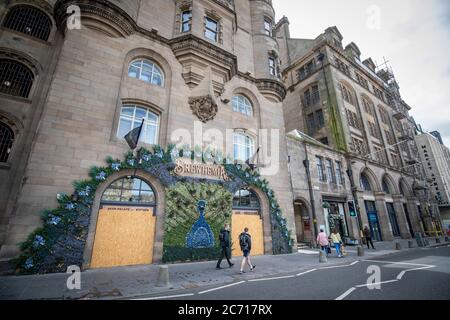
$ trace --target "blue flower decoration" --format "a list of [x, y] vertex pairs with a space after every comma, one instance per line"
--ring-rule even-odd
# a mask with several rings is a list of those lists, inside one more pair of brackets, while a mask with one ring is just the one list
[[111, 168], [115, 171], [119, 171], [121, 166], [121, 164], [119, 163], [112, 163]]
[[85, 197], [89, 196], [91, 189], [91, 187], [90, 186], [86, 186], [86, 188], [85, 189], [80, 191], [79, 194], [79, 196]]
[[40, 246], [44, 246], [45, 245], [45, 241], [43, 237], [39, 235], [36, 235], [35, 239], [33, 243], [33, 246], [36, 248]]
[[68, 203], [65, 208], [67, 210], [71, 211], [75, 209], [75, 205], [72, 203]]
[[145, 154], [142, 156], [142, 160], [146, 162], [150, 161], [150, 157], [151, 158], [149, 154]]
[[179, 151], [177, 149], [173, 149], [171, 152], [171, 155], [172, 159], [177, 159], [179, 156]]
[[160, 149], [156, 154], [157, 157], [162, 159], [164, 155], [162, 151]]
[[27, 259], [24, 265], [24, 266], [26, 269], [30, 269], [33, 268], [34, 264], [33, 265], [33, 260], [31, 257]]
[[96, 176], [96, 180], [100, 180], [102, 181], [106, 180], [106, 173], [103, 171], [102, 171]]
[[183, 157], [191, 158], [192, 154], [192, 152], [188, 150], [189, 151], [183, 151]]
[[51, 218], [48, 223], [52, 225], [57, 225], [61, 222], [61, 218], [56, 216], [51, 216]]
[[128, 159], [127, 162], [130, 166], [134, 166], [135, 164], [135, 160], [133, 159]]

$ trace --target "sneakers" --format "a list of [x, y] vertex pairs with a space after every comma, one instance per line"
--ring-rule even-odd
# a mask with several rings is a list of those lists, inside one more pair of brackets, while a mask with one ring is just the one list
[[228, 266], [231, 268], [235, 265], [232, 263]]
[[244, 271], [240, 271], [240, 273], [241, 275], [247, 273]]
[[256, 266], [254, 264], [253, 267], [249, 270], [252, 271], [254, 270]]

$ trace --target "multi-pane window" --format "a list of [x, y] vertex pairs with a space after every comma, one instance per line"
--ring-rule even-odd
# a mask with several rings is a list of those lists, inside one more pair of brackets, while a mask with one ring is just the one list
[[318, 110], [317, 112], [316, 110], [316, 115], [317, 121], [319, 128], [322, 128], [325, 124], [323, 112], [322, 110]]
[[187, 32], [191, 31], [192, 19], [192, 11], [188, 10], [184, 11], [183, 11], [181, 15], [181, 32]]
[[366, 144], [362, 140], [352, 137], [352, 150], [353, 152], [362, 156], [366, 156], [367, 154], [367, 149]]
[[219, 25], [217, 21], [214, 20], [209, 17], [206, 17], [205, 20], [205, 37], [215, 42], [218, 42], [218, 29]]
[[307, 115], [307, 125], [308, 131], [310, 134], [314, 134], [317, 130], [319, 130], [324, 127], [325, 124], [323, 112], [322, 110], [319, 110], [314, 113], [311, 113]]
[[351, 75], [349, 66], [340, 60], [341, 59], [336, 58], [336, 64], [337, 68], [345, 74], [350, 77]]
[[393, 133], [391, 131], [385, 130], [385, 133], [387, 141], [389, 145], [394, 145], [395, 143], [395, 139]]
[[369, 90], [369, 85], [367, 80], [362, 76], [360, 74], [356, 73], [357, 81], [360, 85], [368, 90]]
[[393, 118], [393, 122], [395, 130], [399, 132], [402, 132], [403, 129], [401, 124], [400, 121], [399, 121], [395, 118]]
[[266, 17], [265, 19], [264, 17], [264, 26], [265, 34], [269, 36], [272, 36], [273, 32], [273, 24], [272, 20]]
[[362, 130], [362, 121], [361, 121], [359, 116], [354, 112], [348, 109], [346, 109], [347, 119], [349, 126], [350, 126], [359, 130]]
[[402, 166], [401, 161], [399, 155], [395, 153], [391, 153], [392, 163], [393, 161], [393, 166], [398, 168]]
[[152, 84], [160, 86], [164, 86], [164, 76], [160, 68], [153, 62], [149, 60], [144, 59], [140, 59], [132, 62], [130, 65], [128, 73], [129, 76]]
[[342, 170], [342, 163], [340, 161], [336, 161], [335, 163], [336, 175], [337, 183], [341, 185], [345, 184], [344, 183], [344, 180]]
[[369, 131], [370, 129], [370, 134], [374, 137], [378, 139], [381, 139], [381, 134], [380, 130], [374, 122], [368, 121]]
[[374, 87], [374, 92], [375, 96], [379, 98], [380, 100], [385, 101], [385, 100], [384, 96], [383, 91], [376, 87]]
[[259, 200], [255, 193], [249, 190], [245, 189], [241, 189], [236, 192], [233, 198], [233, 208], [238, 209], [254, 210], [258, 210], [260, 209], [260, 205]]
[[334, 172], [333, 164], [332, 160], [328, 159], [326, 159], [326, 169], [327, 177], [328, 181], [332, 183], [336, 183], [336, 178]]
[[341, 84], [341, 90], [343, 98], [345, 101], [353, 105], [355, 105], [355, 99], [353, 94], [351, 90], [344, 85]]
[[249, 136], [242, 133], [234, 133], [233, 142], [234, 160], [236, 160], [244, 162], [246, 161], [252, 157], [254, 152], [254, 143], [253, 139]]
[[314, 60], [311, 60], [305, 65], [300, 68], [297, 72], [298, 80], [302, 81], [312, 74], [315, 70], [315, 65]]
[[386, 111], [383, 107], [380, 106], [379, 109], [381, 120], [384, 124], [389, 124], [389, 117]]
[[317, 105], [320, 101], [320, 94], [318, 85], [313, 85], [304, 92], [304, 103], [305, 107], [309, 107]]
[[30, 69], [24, 65], [13, 60], [4, 59], [0, 59], [0, 93], [27, 98], [28, 98], [33, 84], [34, 76]]
[[146, 143], [151, 144], [156, 144], [158, 139], [158, 135], [159, 119], [158, 115], [157, 115], [146, 108], [134, 105], [124, 105], [121, 110], [121, 112], [118, 129], [117, 136], [121, 138], [128, 134], [131, 130], [140, 126], [144, 119], [144, 125], [141, 133], [140, 140]]
[[321, 157], [316, 156], [316, 165], [318, 177], [321, 182], [325, 182], [327, 181], [326, 177], [324, 173], [324, 169], [323, 160]]
[[0, 122], [0, 163], [4, 163], [8, 162], [8, 161], [14, 141], [14, 133], [12, 129], [6, 124], [2, 122]]
[[370, 101], [364, 98], [363, 99], [363, 105], [366, 112], [368, 114], [374, 117], [376, 116], [375, 113], [374, 104]]
[[383, 178], [382, 183], [382, 187], [383, 191], [387, 194], [391, 194], [390, 187], [389, 189], [389, 184], [387, 182], [385, 178]]
[[253, 114], [253, 110], [251, 102], [244, 96], [242, 95], [237, 95], [235, 96], [234, 96], [232, 101], [233, 109], [234, 112], [238, 112], [248, 116], [252, 116]]
[[375, 152], [374, 154], [375, 160], [383, 164], [388, 164], [388, 163], [385, 151], [380, 147], [376, 147], [376, 145], [374, 148]]
[[45, 41], [47, 41], [51, 32], [52, 27], [52, 23], [49, 17], [45, 13], [38, 9], [34, 7], [30, 6], [24, 6], [20, 5], [12, 8], [8, 13], [3, 24], [4, 27], [13, 30], [20, 32], [39, 39]]
[[277, 77], [279, 77], [279, 72], [277, 62], [275, 58], [273, 57], [269, 57], [268, 60], [269, 71], [270, 75]]
[[369, 180], [366, 175], [362, 174], [360, 180], [360, 184], [361, 188], [365, 191], [372, 191], [372, 187]]
[[111, 202], [115, 203], [119, 202], [124, 203], [136, 203], [148, 205], [155, 205], [156, 201], [154, 192], [150, 185], [144, 181], [138, 178], [134, 177], [126, 177], [115, 181], [107, 188], [103, 194], [102, 198], [102, 202]]

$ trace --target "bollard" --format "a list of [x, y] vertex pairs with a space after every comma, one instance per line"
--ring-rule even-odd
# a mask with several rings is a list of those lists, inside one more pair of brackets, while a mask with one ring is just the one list
[[414, 248], [414, 242], [411, 240], [409, 240], [408, 243], [408, 248]]
[[325, 251], [321, 250], [319, 252], [319, 263], [327, 263], [327, 259]]
[[428, 239], [424, 239], [423, 242], [424, 242], [424, 246], [429, 246], [429, 242]]
[[168, 266], [166, 265], [162, 266], [159, 266], [158, 275], [158, 277], [156, 287], [162, 287], [166, 288], [171, 287], [171, 285], [169, 281], [169, 275]]
[[357, 249], [357, 255], [360, 256], [364, 256], [364, 248], [362, 246], [358, 246]]
[[440, 238], [436, 238], [436, 240], [435, 238], [436, 244], [440, 244], [441, 243], [441, 239]]
[[401, 244], [398, 242], [396, 242], [395, 245], [395, 250], [401, 250]]

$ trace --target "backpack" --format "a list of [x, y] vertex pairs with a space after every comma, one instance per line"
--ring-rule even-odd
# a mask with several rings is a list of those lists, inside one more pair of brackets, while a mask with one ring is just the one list
[[246, 234], [244, 233], [242, 233], [239, 237], [239, 241], [241, 249], [243, 249], [247, 247], [248, 245], [248, 238]]
[[219, 235], [219, 240], [222, 244], [224, 242], [225, 238], [224, 232], [221, 231]]

